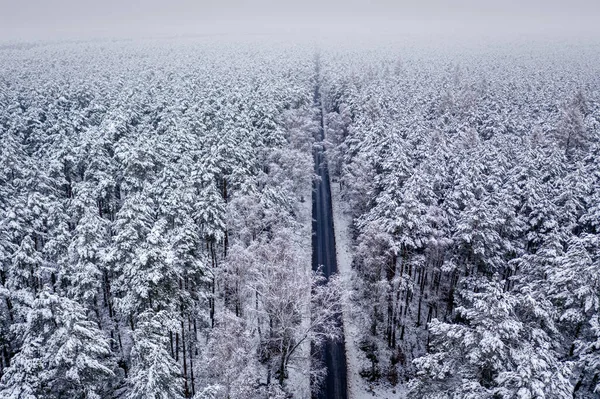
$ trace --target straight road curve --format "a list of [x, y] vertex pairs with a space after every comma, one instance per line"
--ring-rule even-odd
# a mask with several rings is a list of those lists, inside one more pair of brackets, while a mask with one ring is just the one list
[[[323, 146], [315, 146], [314, 154], [315, 172], [320, 178], [315, 184], [312, 201], [313, 225], [312, 229], [313, 233], [313, 270], [322, 265], [324, 275], [328, 278], [337, 271], [337, 266], [330, 183], [329, 174]], [[312, 399], [347, 399], [347, 381], [346, 358], [344, 341], [343, 337], [340, 341], [326, 343], [321, 351], [321, 359], [327, 367], [327, 375], [319, 393]], [[317, 141], [324, 141], [323, 107], [321, 102], [319, 58], [317, 56], [316, 70], [317, 84], [315, 88], [314, 100], [315, 106], [319, 108], [320, 122], [320, 128], [318, 134]], [[340, 325], [342, 321], [340, 316]]]

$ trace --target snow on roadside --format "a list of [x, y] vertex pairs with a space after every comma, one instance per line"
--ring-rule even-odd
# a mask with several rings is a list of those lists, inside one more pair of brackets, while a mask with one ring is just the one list
[[[359, 344], [360, 334], [350, 308], [350, 304], [344, 301], [342, 312], [347, 363], [348, 399], [396, 399], [405, 398], [405, 394], [401, 387], [371, 386], [360, 376], [360, 370], [366, 366], [366, 359], [360, 353]], [[339, 185], [331, 181], [331, 189], [338, 271], [346, 287], [351, 290], [354, 273], [352, 266], [353, 255], [350, 234], [351, 218], [347, 212], [340, 194]]]
[[[307, 371], [309, 370], [311, 365], [310, 352], [310, 342], [308, 340], [299, 347], [299, 355], [294, 363], [301, 363], [299, 364], [289, 364], [289, 374], [286, 383], [288, 390], [293, 393], [293, 397], [299, 399], [311, 399], [310, 375]], [[301, 236], [300, 248], [308, 248], [308, 253], [306, 256], [307, 269], [305, 271], [308, 279], [312, 271], [312, 192], [313, 188], [311, 180], [309, 186], [305, 189], [304, 202], [298, 203], [299, 219], [303, 226]], [[308, 311], [303, 316], [303, 327], [306, 328], [310, 322], [310, 307], [308, 303], [304, 308]], [[306, 298], [309, 302], [311, 294], [309, 286]]]

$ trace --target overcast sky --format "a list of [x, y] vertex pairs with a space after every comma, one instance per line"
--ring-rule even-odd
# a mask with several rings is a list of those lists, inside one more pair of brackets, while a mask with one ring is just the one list
[[294, 34], [298, 35], [403, 33], [420, 34], [427, 32], [446, 35], [532, 36], [537, 35], [565, 36], [584, 35], [600, 38], [600, 0], [377, 0], [373, 1], [343, 0], [194, 0], [0, 0], [0, 41], [51, 39], [78, 39], [100, 37], [135, 37], [207, 34]]

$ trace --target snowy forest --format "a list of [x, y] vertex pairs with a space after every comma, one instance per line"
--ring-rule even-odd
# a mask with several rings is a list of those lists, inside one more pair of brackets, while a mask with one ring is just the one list
[[[0, 399], [96, 399], [473, 398], [595, 398], [600, 396], [600, 46], [510, 44], [488, 47], [381, 45], [376, 47], [311, 45], [178, 39], [65, 42], [0, 46]], [[332, 270], [315, 258], [316, 192], [331, 196], [337, 265]], [[341, 342], [348, 381], [343, 393], [323, 394], [331, 367], [322, 354], [331, 342]]]

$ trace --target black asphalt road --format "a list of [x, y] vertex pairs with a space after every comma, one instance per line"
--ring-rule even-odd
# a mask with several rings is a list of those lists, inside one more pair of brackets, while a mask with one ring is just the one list
[[[314, 151], [315, 173], [320, 177], [320, 181], [316, 181], [313, 193], [313, 228], [313, 270], [323, 265], [323, 273], [327, 278], [337, 271], [337, 266], [330, 183], [328, 169], [323, 146], [316, 146]], [[327, 375], [319, 394], [315, 395], [313, 399], [347, 399], [347, 383], [345, 347], [343, 338], [338, 342], [327, 342], [321, 350], [321, 359], [327, 367]], [[322, 141], [324, 137], [323, 115], [319, 85], [317, 84], [314, 97], [315, 105], [320, 111], [320, 130], [316, 141]], [[319, 75], [319, 63], [317, 58], [317, 79]]]

